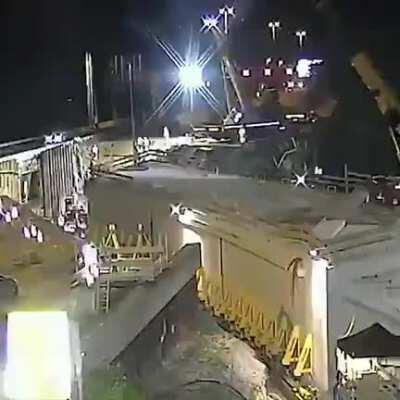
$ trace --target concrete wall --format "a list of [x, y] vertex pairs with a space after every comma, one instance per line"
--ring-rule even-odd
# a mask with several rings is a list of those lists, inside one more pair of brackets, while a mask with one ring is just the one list
[[40, 154], [40, 167], [42, 182], [42, 193], [44, 217], [52, 219], [57, 217], [59, 212], [60, 203], [65, 195], [71, 195], [74, 191], [73, 157], [73, 142], [70, 142], [47, 150]]
[[[235, 296], [244, 298], [267, 316], [268, 320], [274, 320], [281, 311], [285, 312], [293, 325], [300, 325], [302, 333], [302, 342], [308, 333], [313, 333], [313, 376], [315, 381], [322, 390], [327, 390], [326, 309], [326, 291], [324, 287], [326, 280], [326, 268], [310, 259], [307, 246], [302, 243], [284, 239], [272, 239], [265, 243], [265, 255], [270, 258], [271, 263], [261, 257], [251, 253], [251, 248], [247, 250], [224, 240], [222, 244], [222, 252], [220, 238], [202, 232], [201, 236], [202, 242], [202, 261], [208, 277], [215, 284], [223, 285], [223, 291], [231, 293]], [[297, 257], [303, 258], [304, 278], [295, 278], [295, 286], [292, 290], [293, 271], [288, 269], [290, 262]]]

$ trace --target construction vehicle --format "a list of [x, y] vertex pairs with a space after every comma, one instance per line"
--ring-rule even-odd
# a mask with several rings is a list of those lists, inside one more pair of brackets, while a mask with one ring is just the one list
[[66, 196], [61, 203], [60, 207], [60, 211], [58, 219], [58, 225], [67, 233], [73, 234], [77, 234], [82, 239], [86, 238], [86, 234], [88, 229], [88, 214], [89, 210], [88, 201], [86, 197], [82, 195], [75, 194], [71, 196]]
[[[396, 93], [384, 79], [371, 60], [366, 53], [358, 53], [352, 60], [352, 65], [357, 72], [364, 84], [375, 98], [379, 110], [386, 121], [389, 133], [395, 154], [398, 161], [400, 164], [400, 101]], [[398, 206], [400, 202], [400, 187], [399, 182], [391, 182], [383, 178], [384, 179], [374, 179], [369, 185], [370, 200], [381, 204], [394, 207]]]
[[363, 83], [375, 98], [378, 108], [388, 124], [388, 130], [390, 135], [397, 159], [400, 164], [400, 145], [399, 141], [400, 137], [400, 101], [396, 93], [386, 81], [383, 78], [381, 73], [377, 70], [369, 56], [366, 53], [362, 52], [352, 58], [352, 65], [360, 77]]

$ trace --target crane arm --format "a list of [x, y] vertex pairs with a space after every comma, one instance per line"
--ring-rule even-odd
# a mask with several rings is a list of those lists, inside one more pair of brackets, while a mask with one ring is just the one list
[[378, 107], [380, 111], [387, 121], [389, 132], [396, 154], [397, 158], [400, 164], [400, 144], [399, 140], [400, 136], [400, 101], [396, 93], [385, 81], [367, 54], [362, 51], [352, 58], [352, 65], [360, 77], [363, 83], [374, 96]]

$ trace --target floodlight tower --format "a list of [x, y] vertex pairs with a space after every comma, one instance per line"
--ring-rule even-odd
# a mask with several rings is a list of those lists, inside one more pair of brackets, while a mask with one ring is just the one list
[[235, 11], [233, 7], [225, 5], [224, 7], [220, 8], [219, 13], [224, 19], [224, 32], [227, 36], [229, 32], [229, 22], [230, 18], [235, 16]]
[[298, 38], [300, 48], [301, 47], [303, 47], [305, 39], [307, 35], [307, 32], [304, 30], [297, 30], [295, 34]]
[[275, 20], [268, 22], [268, 26], [271, 30], [272, 37], [273, 41], [275, 41], [277, 37], [277, 32], [281, 25], [280, 21]]

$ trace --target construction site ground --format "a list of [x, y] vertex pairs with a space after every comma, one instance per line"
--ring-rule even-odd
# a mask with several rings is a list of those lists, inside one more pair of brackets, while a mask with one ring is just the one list
[[119, 363], [126, 372], [129, 379], [133, 384], [140, 387], [146, 400], [154, 400], [219, 399], [223, 400], [250, 399], [266, 400], [268, 390], [277, 393], [274, 388], [268, 386], [267, 370], [265, 365], [258, 361], [252, 349], [246, 344], [223, 330], [211, 316], [202, 307], [196, 296], [194, 282], [191, 282], [169, 305], [163, 312], [159, 314], [138, 338], [126, 350], [119, 358]]
[[[65, 308], [69, 300], [70, 288], [74, 267], [75, 244], [72, 237], [64, 233], [55, 226], [32, 212], [28, 206], [21, 206], [20, 211], [20, 217], [9, 224], [5, 223], [0, 223], [0, 275], [12, 277], [17, 281], [19, 292], [19, 306], [33, 308], [43, 307], [48, 308]], [[43, 232], [44, 242], [40, 243], [33, 239], [26, 239], [23, 234], [23, 226], [35, 225]], [[11, 207], [9, 199], [3, 198], [3, 206], [7, 209]]]
[[[219, 175], [207, 175], [203, 172], [166, 165], [154, 165], [147, 171], [126, 173], [126, 179], [112, 179], [100, 178], [88, 184], [87, 191], [90, 202], [90, 238], [97, 241], [104, 235], [106, 224], [114, 223], [126, 235], [135, 234], [139, 222], [148, 227], [152, 218], [155, 232], [164, 229], [170, 217], [170, 205], [181, 202], [202, 208], [215, 207], [233, 215], [270, 221], [297, 223], [316, 223], [323, 217], [347, 219], [363, 223], [391, 224], [397, 212], [373, 205], [361, 208], [362, 192], [349, 196], [317, 192], [302, 188], [296, 188], [273, 182], [261, 183], [251, 179]], [[265, 381], [264, 366], [259, 363], [246, 345], [224, 332], [207, 313], [203, 312], [191, 286], [159, 317], [124, 354], [121, 359], [132, 379], [139, 379], [151, 398], [175, 399], [198, 398], [223, 399], [250, 398], [250, 391]], [[91, 292], [85, 288], [79, 289], [81, 298], [70, 289], [74, 266], [75, 240], [57, 227], [33, 214], [28, 207], [21, 207], [21, 218], [11, 224], [0, 224], [0, 274], [12, 276], [19, 282], [22, 304], [31, 307], [78, 308], [91, 313]], [[22, 227], [32, 221], [43, 230], [45, 241], [42, 245], [23, 238]]]

